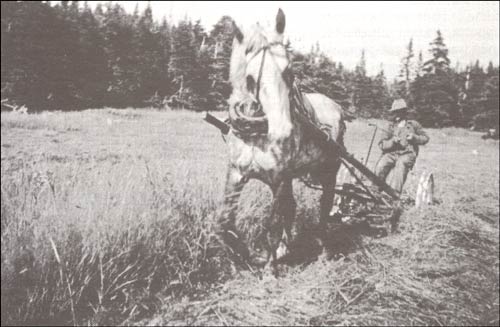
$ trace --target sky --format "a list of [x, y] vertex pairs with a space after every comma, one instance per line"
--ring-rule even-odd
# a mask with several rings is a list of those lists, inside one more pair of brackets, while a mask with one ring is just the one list
[[[368, 73], [375, 74], [383, 67], [386, 76], [391, 79], [399, 74], [401, 58], [405, 55], [408, 42], [413, 37], [415, 56], [421, 50], [425, 61], [429, 56], [429, 43], [435, 38], [437, 29], [441, 30], [453, 66], [459, 63], [461, 68], [478, 59], [485, 67], [491, 60], [496, 66], [499, 62], [499, 2], [477, 1], [389, 2], [321, 2], [309, 1], [305, 2], [285, 1], [246, 2], [199, 1], [150, 1], [154, 17], [159, 20], [164, 16], [171, 22], [176, 22], [186, 17], [196, 20], [200, 20], [204, 27], [209, 31], [222, 15], [230, 15], [243, 27], [258, 22], [272, 28], [278, 8], [282, 8], [286, 16], [286, 24], [285, 33], [297, 50], [307, 51], [318, 41], [321, 50], [335, 61], [339, 61], [349, 68], [353, 68], [360, 59], [361, 51], [365, 49]], [[127, 11], [133, 12], [137, 1], [116, 1], [123, 5]], [[144, 1], [139, 3], [139, 8], [143, 9], [148, 4]]]

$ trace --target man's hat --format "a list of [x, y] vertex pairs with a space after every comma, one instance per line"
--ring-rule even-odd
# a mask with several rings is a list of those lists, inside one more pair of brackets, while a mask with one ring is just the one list
[[396, 99], [392, 104], [391, 109], [389, 109], [389, 112], [399, 111], [400, 110], [404, 110], [408, 109], [407, 106], [407, 105], [404, 99]]

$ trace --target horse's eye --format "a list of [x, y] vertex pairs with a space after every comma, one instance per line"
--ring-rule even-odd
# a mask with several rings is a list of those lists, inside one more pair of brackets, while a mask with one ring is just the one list
[[248, 75], [246, 79], [247, 85], [247, 89], [248, 91], [253, 93], [255, 88], [255, 81], [253, 77], [249, 75]]

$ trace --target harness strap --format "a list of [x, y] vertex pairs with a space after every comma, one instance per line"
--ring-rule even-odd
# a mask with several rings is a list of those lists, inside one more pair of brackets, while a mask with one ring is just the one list
[[266, 54], [268, 47], [264, 47], [263, 50], [263, 56], [261, 62], [260, 68], [259, 69], [259, 73], [257, 81], [256, 99], [260, 104], [260, 97], [259, 99], [260, 91], [261, 79], [262, 77], [263, 69], [265, 61]]

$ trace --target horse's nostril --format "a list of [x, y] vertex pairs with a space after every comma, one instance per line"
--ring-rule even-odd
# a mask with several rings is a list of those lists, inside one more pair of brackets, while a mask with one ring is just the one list
[[252, 76], [248, 75], [246, 79], [247, 85], [247, 89], [248, 91], [253, 93], [255, 88], [255, 81]]
[[260, 107], [260, 104], [256, 102], [252, 102], [251, 106], [251, 110], [254, 112], [255, 112], [259, 111]]

